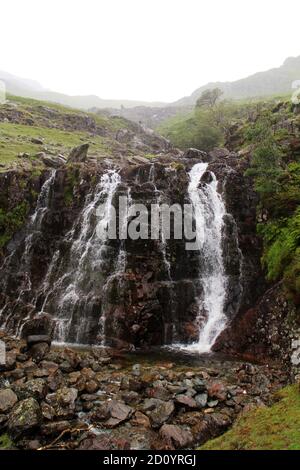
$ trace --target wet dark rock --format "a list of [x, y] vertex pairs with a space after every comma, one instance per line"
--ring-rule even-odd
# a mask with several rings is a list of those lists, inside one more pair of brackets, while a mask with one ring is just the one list
[[122, 393], [122, 399], [124, 400], [125, 404], [133, 406], [138, 404], [141, 400], [140, 394], [136, 392], [132, 391], [130, 391]]
[[8, 432], [12, 439], [19, 439], [22, 437], [34, 432], [40, 425], [42, 421], [42, 415], [40, 407], [37, 401], [33, 398], [28, 398], [17, 403], [9, 415], [7, 426]]
[[193, 148], [189, 148], [188, 151], [187, 149], [183, 155], [183, 158], [188, 158], [186, 159], [194, 158], [198, 160], [200, 162], [206, 162], [210, 161], [210, 159], [209, 155], [205, 152], [201, 150]]

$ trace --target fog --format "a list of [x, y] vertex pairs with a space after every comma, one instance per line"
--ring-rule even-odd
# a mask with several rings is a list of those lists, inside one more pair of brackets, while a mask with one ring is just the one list
[[198, 87], [210, 81], [231, 81], [265, 69], [280, 66], [286, 57], [300, 54], [299, 39], [299, 25], [300, 5], [298, 0], [275, 1], [261, 0], [213, 0], [207, 1], [189, 0], [70, 0], [12, 0], [1, 3], [1, 24], [0, 28], [1, 50], [0, 69], [21, 76], [37, 80], [50, 89], [70, 94], [96, 94], [103, 98], [117, 98], [156, 101], [172, 101], [189, 94]]

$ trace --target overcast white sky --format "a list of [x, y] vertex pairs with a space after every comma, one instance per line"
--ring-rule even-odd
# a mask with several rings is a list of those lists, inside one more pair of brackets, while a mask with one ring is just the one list
[[46, 87], [69, 94], [96, 94], [103, 98], [112, 98], [172, 101], [189, 94], [195, 89], [209, 81], [238, 79], [253, 73], [280, 65], [286, 57], [300, 55], [299, 25], [300, 11], [300, 0], [94, 0], [7, 0], [0, 3], [0, 36], [1, 44], [0, 69], [21, 76], [37, 80]]

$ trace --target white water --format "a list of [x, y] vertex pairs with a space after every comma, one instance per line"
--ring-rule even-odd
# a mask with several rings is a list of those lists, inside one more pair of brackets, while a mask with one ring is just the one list
[[[209, 352], [219, 334], [224, 328], [226, 324], [226, 317], [224, 313], [224, 305], [226, 294], [226, 280], [224, 269], [222, 251], [222, 240], [223, 218], [226, 212], [223, 200], [217, 190], [218, 183], [215, 175], [211, 173], [212, 181], [209, 183], [200, 183], [202, 177], [207, 169], [208, 163], [197, 163], [189, 173], [190, 179], [188, 190], [189, 197], [193, 206], [194, 216], [196, 224], [196, 239], [199, 251], [199, 262], [201, 270], [201, 284], [203, 288], [203, 299], [199, 301], [199, 338], [197, 342], [191, 345], [187, 346], [189, 350], [202, 353]], [[204, 325], [200, 322], [201, 310], [204, 310], [207, 316], [206, 321]]]

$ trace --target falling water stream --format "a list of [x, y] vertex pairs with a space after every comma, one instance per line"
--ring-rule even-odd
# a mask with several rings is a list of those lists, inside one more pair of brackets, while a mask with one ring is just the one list
[[[190, 180], [188, 188], [188, 194], [193, 207], [194, 218], [196, 225], [196, 241], [199, 252], [199, 274], [201, 283], [203, 290], [203, 296], [198, 300], [199, 322], [199, 336], [198, 341], [186, 347], [187, 350], [203, 353], [209, 352], [216, 339], [225, 326], [226, 322], [226, 317], [224, 311], [224, 306], [226, 295], [226, 277], [224, 271], [222, 247], [222, 240], [223, 218], [226, 213], [225, 206], [221, 196], [217, 190], [218, 183], [215, 176], [211, 171], [209, 174], [211, 180], [209, 183], [201, 182], [201, 179], [207, 170], [208, 163], [199, 163], [194, 165], [189, 174]], [[204, 310], [206, 319], [204, 325], [200, 318], [201, 314]]]

